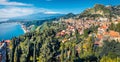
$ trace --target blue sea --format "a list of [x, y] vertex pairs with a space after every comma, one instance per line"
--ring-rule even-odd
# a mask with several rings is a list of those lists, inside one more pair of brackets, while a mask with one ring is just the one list
[[4, 23], [0, 24], [0, 41], [3, 40], [8, 40], [14, 38], [12, 37], [17, 37], [24, 34], [24, 32], [20, 24], [18, 23]]

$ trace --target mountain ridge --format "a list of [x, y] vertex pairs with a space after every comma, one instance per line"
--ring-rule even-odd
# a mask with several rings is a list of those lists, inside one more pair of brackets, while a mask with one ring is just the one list
[[24, 16], [16, 17], [8, 19], [11, 20], [15, 20], [24, 21], [22, 20], [27, 21], [38, 20], [42, 20], [46, 19], [55, 18], [65, 15], [66, 14], [58, 14], [60, 13], [53, 14], [41, 13], [34, 13], [36, 14], [32, 14]]
[[110, 6], [106, 6], [101, 4], [97, 4], [95, 5], [93, 6], [95, 7], [89, 8], [87, 9], [82, 12], [81, 14], [77, 15], [78, 16], [81, 18], [84, 17], [82, 18], [86, 17], [90, 17], [88, 18], [93, 17], [97, 18], [102, 17], [109, 18], [110, 16], [114, 18], [117, 18], [118, 15], [120, 18], [120, 5], [112, 6], [108, 5]]

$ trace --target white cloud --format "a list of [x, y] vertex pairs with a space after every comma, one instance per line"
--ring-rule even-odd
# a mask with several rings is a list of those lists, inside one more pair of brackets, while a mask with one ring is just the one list
[[33, 13], [37, 10], [35, 10], [32, 8], [24, 8], [12, 7], [7, 7], [9, 8], [4, 8], [0, 9], [0, 18], [5, 19], [3, 18], [7, 19], [5, 18], [10, 18], [20, 16], [28, 15]]
[[0, 5], [5, 5], [18, 6], [32, 6], [32, 4], [27, 4], [19, 2], [10, 2], [7, 0], [0, 0]]
[[[28, 15], [41, 12], [41, 13], [50, 14], [55, 14], [60, 12], [55, 12], [48, 9], [42, 8], [35, 8], [32, 4], [28, 4], [20, 2], [14, 2], [16, 1], [12, 2], [8, 0], [0, 0], [0, 5], [2, 5], [4, 6], [0, 8], [0, 21], [4, 21], [9, 20], [9, 18], [17, 17], [22, 16]], [[48, 1], [53, 1], [51, 0], [45, 0]], [[27, 6], [27, 7], [26, 8], [26, 6]]]
[[0, 9], [0, 19], [7, 19], [15, 17], [28, 15], [41, 12], [41, 13], [50, 14], [55, 14], [60, 12], [54, 12], [50, 10], [42, 8], [35, 8], [31, 7], [33, 8], [29, 8], [17, 7], [7, 7]]
[[51, 11], [47, 11], [43, 13], [48, 14], [56, 14], [61, 12], [55, 12]]

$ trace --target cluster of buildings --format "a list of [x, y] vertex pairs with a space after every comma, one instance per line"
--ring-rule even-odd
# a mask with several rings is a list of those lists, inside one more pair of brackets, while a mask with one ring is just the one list
[[[110, 26], [111, 22], [106, 22], [108, 23], [101, 23], [101, 24], [98, 28], [98, 30], [96, 34], [96, 36], [95, 45], [102, 46], [103, 45], [103, 41], [106, 40], [115, 40], [116, 42], [120, 42], [120, 33], [113, 30], [109, 30], [109, 24]], [[112, 23], [115, 23], [116, 25], [116, 20], [115, 22]], [[119, 23], [118, 20], [117, 23]]]
[[97, 26], [99, 23], [97, 21], [91, 20], [86, 20], [86, 21], [79, 19], [78, 20], [74, 19], [67, 19], [63, 21], [61, 21], [67, 25], [67, 26], [66, 30], [63, 30], [56, 35], [58, 36], [62, 36], [66, 34], [70, 35], [70, 34], [75, 32], [75, 30], [78, 30], [79, 34], [84, 34], [84, 30], [88, 28], [89, 28], [94, 25], [95, 26]]
[[[112, 30], [109, 30], [109, 25], [110, 27], [111, 23], [116, 23], [114, 24], [120, 23], [120, 21], [116, 20], [117, 21], [112, 21], [112, 22], [107, 20], [106, 18], [104, 21], [100, 20], [102, 21], [97, 20], [99, 21], [93, 20], [89, 20], [75, 19], [69, 18], [71, 19], [66, 19], [61, 22], [64, 23], [68, 26], [67, 27], [65, 30], [61, 30], [61, 31], [57, 33], [57, 36], [61, 36], [74, 34], [76, 29], [77, 31], [78, 29], [78, 31], [80, 35], [84, 34], [84, 30], [91, 27], [92, 26], [98, 26], [97, 32], [95, 33], [88, 34], [91, 35], [93, 34], [95, 38], [95, 40], [94, 44], [100, 46], [100, 48], [103, 44], [103, 40], [115, 40], [119, 42], [120, 42], [120, 33]], [[66, 38], [65, 41], [67, 40]]]

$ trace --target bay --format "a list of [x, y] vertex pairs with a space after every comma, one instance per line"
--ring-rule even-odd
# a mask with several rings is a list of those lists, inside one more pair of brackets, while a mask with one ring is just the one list
[[24, 34], [24, 31], [19, 23], [3, 23], [1, 24], [0, 25], [0, 41], [3, 40], [8, 40], [14, 38], [12, 37], [17, 37]]

